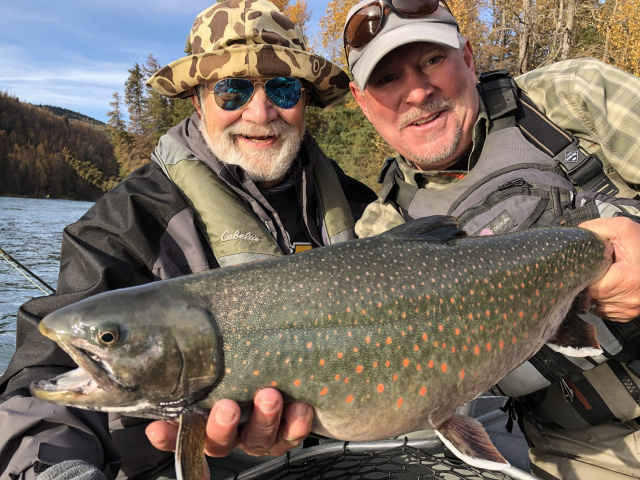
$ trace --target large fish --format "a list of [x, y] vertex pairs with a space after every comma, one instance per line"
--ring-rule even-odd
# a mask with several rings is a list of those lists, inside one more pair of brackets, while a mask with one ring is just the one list
[[214, 402], [225, 397], [249, 406], [256, 391], [267, 386], [279, 389], [287, 401], [304, 401], [315, 409], [313, 432], [340, 440], [363, 441], [395, 437], [411, 431], [432, 428], [458, 456], [473, 466], [498, 469], [508, 466], [477, 421], [454, 413], [455, 408], [483, 393], [553, 338], [571, 337], [562, 344], [590, 348], [578, 354], [590, 354], [599, 347], [592, 327], [577, 320], [567, 330], [563, 321], [579, 293], [603, 274], [612, 262], [612, 249], [591, 232], [577, 228], [548, 228], [494, 237], [466, 238], [449, 217], [432, 217], [401, 226], [376, 237], [351, 241], [279, 259], [233, 267], [127, 289], [104, 293], [58, 310], [41, 320], [39, 331], [59, 344], [81, 368], [32, 386], [33, 396], [64, 405], [156, 418], [178, 418], [195, 433], [180, 434], [177, 455], [186, 478], [197, 478], [203, 466], [202, 452], [206, 414]]

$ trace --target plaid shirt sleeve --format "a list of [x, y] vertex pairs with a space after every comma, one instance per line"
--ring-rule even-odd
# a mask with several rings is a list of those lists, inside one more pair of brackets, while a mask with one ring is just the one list
[[608, 167], [615, 169], [625, 181], [631, 184], [640, 184], [640, 78], [622, 70], [594, 59], [586, 58], [560, 62], [534, 70], [517, 78], [517, 83], [548, 118], [561, 128], [578, 138], [582, 147], [590, 153], [595, 154]]
[[363, 214], [356, 224], [355, 230], [356, 234], [359, 238], [367, 237], [383, 233], [391, 228], [405, 223], [405, 220], [397, 210], [392, 202], [388, 202], [384, 204], [379, 199], [368, 205]]

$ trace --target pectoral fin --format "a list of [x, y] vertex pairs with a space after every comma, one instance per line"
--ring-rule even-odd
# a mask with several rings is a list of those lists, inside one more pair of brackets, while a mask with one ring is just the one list
[[442, 441], [456, 456], [469, 465], [489, 470], [503, 470], [509, 468], [510, 464], [499, 452], [493, 444], [481, 423], [470, 417], [454, 414], [451, 418], [446, 421], [437, 428], [436, 432]]
[[187, 410], [180, 416], [178, 438], [175, 455], [175, 464], [177, 480], [191, 480], [195, 479], [210, 480], [209, 469], [206, 462], [204, 454], [204, 446], [206, 435], [206, 425], [208, 416], [208, 412], [202, 409], [195, 408]]
[[570, 312], [568, 316], [563, 320], [553, 338], [548, 341], [547, 345], [553, 350], [571, 357], [579, 357], [596, 356], [602, 354], [602, 350], [597, 339], [596, 330], [595, 326], [584, 321], [580, 318], [576, 312]]

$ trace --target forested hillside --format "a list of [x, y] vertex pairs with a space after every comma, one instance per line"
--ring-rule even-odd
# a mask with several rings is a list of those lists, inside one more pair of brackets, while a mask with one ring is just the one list
[[74, 157], [90, 163], [108, 175], [115, 175], [118, 170], [113, 153], [113, 147], [104, 128], [88, 123], [58, 116], [43, 108], [24, 103], [6, 93], [0, 93], [0, 195], [63, 198], [91, 200], [98, 197], [102, 192], [90, 183], [80, 178], [74, 169], [66, 162], [62, 153], [65, 148]]

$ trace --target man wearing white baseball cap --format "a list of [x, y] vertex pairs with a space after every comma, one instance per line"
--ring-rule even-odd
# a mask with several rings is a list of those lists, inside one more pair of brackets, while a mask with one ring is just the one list
[[637, 478], [640, 470], [640, 367], [640, 343], [637, 294], [640, 290], [640, 250], [637, 244], [639, 208], [637, 190], [640, 180], [637, 139], [640, 133], [640, 78], [593, 59], [570, 60], [553, 64], [513, 79], [504, 71], [494, 71], [476, 78], [472, 45], [458, 32], [458, 24], [444, 0], [364, 0], [349, 10], [344, 30], [345, 51], [352, 76], [351, 91], [365, 115], [397, 154], [386, 162], [380, 177], [382, 185], [378, 200], [369, 206], [355, 227], [358, 236], [370, 236], [416, 218], [437, 214], [454, 215], [469, 235], [491, 235], [550, 225], [581, 225], [612, 241], [616, 249], [616, 262], [601, 281], [589, 288], [595, 308], [582, 319], [596, 326], [604, 355], [576, 360], [545, 348], [495, 386], [496, 393], [514, 398], [520, 424], [531, 439], [529, 454], [533, 472], [542, 478], [607, 479]]

